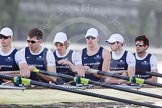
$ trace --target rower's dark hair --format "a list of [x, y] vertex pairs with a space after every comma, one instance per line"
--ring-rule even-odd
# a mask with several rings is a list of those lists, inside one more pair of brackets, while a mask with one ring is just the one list
[[29, 31], [28, 35], [30, 38], [35, 37], [39, 40], [43, 38], [43, 32], [38, 28], [34, 28]]
[[147, 36], [145, 35], [139, 35], [141, 36], [137, 36], [135, 39], [135, 42], [139, 41], [143, 41], [144, 45], [148, 45], [149, 47], [149, 40]]

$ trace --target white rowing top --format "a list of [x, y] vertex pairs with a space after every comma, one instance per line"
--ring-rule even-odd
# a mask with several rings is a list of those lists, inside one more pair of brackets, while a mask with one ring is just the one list
[[[53, 54], [51, 50], [48, 49], [46, 57], [47, 62], [47, 66], [55, 66], [55, 59]], [[21, 57], [25, 58], [25, 48], [24, 48], [19, 51], [19, 52], [21, 56]], [[46, 47], [42, 46], [40, 51], [38, 53], [34, 53], [30, 51], [32, 53], [30, 54], [36, 55], [40, 54], [44, 49]], [[26, 62], [26, 59], [25, 60]]]
[[[135, 67], [136, 61], [134, 55], [128, 51], [126, 59], [126, 61], [128, 65], [128, 67]], [[122, 52], [120, 55], [116, 55], [112, 50], [112, 57], [115, 61], [116, 60], [120, 59], [123, 55], [125, 51], [124, 48]]]
[[[15, 55], [15, 60], [18, 65], [24, 63], [26, 63], [25, 57], [24, 59], [23, 56], [17, 51]], [[9, 55], [13, 52], [15, 48], [13, 47], [12, 46], [8, 53], [4, 53], [0, 47], [0, 55], [4, 56], [8, 56]]]
[[[74, 65], [78, 65], [82, 64], [81, 54], [78, 52], [73, 50], [72, 57], [72, 61]], [[67, 51], [65, 55], [61, 56], [56, 49], [56, 53], [57, 57], [63, 57], [67, 56], [68, 52], [69, 54], [70, 49], [67, 49]]]

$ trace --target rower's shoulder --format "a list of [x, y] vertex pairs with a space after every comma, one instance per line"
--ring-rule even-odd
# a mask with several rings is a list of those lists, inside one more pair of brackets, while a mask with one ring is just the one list
[[104, 58], [110, 58], [110, 51], [104, 48], [103, 47], [102, 56]]
[[107, 49], [103, 48], [103, 54], [110, 54], [110, 51]]
[[19, 50], [15, 53], [18, 55], [19, 55], [23, 54], [24, 56], [25, 52], [25, 48], [23, 48]]
[[82, 50], [78, 50], [76, 51], [82, 55], [84, 49], [87, 49], [85, 48], [80, 49]]

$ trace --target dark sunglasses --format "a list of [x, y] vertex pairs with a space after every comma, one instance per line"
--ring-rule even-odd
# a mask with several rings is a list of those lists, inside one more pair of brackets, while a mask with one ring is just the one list
[[86, 39], [89, 39], [87, 40], [92, 39], [93, 40], [97, 38], [90, 36], [86, 37]]
[[11, 38], [11, 36], [0, 36], [0, 39], [6, 39]]
[[40, 40], [27, 40], [28, 43], [34, 44]]
[[142, 47], [146, 45], [142, 44], [136, 44], [136, 48], [137, 46]]

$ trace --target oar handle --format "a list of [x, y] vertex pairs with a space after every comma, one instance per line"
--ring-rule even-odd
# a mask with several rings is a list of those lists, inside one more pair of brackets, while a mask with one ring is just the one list
[[100, 70], [92, 69], [88, 69], [87, 72], [92, 73], [96, 73]]

